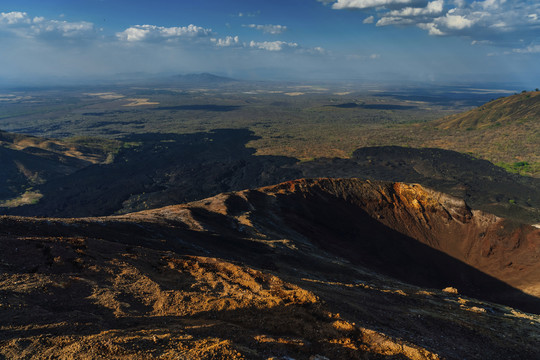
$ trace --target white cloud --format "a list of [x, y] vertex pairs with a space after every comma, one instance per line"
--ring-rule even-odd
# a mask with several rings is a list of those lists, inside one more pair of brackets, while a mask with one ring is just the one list
[[386, 17], [383, 17], [377, 21], [376, 26], [380, 26], [399, 25], [408, 25], [416, 23], [413, 19], [401, 17], [388, 16], [384, 16]]
[[293, 51], [298, 54], [321, 55], [327, 55], [328, 53], [324, 48], [320, 47], [307, 48], [300, 46], [297, 42], [275, 41], [255, 41], [241, 42], [238, 36], [227, 36], [224, 38], [211, 38], [209, 42], [213, 43], [216, 47], [224, 48], [228, 47], [240, 49], [240, 48], [261, 50], [274, 52], [278, 52], [288, 50]]
[[462, 36], [474, 39], [478, 41], [485, 40], [493, 41], [493, 46], [511, 46], [517, 44], [520, 38], [525, 38], [528, 42], [535, 41], [540, 30], [540, 2], [529, 0], [479, 0], [475, 1], [453, 0], [433, 0], [429, 1], [413, 0], [336, 0], [323, 2], [332, 4], [332, 9], [362, 9], [370, 12], [369, 17], [364, 20], [368, 23], [375, 22], [377, 26], [416, 26], [427, 31], [430, 36]]
[[93, 23], [84, 21], [76, 22], [72, 22], [56, 20], [49, 20], [43, 17], [36, 17], [30, 18], [26, 12], [15, 11], [7, 13], [0, 13], [0, 28], [17, 36], [23, 38], [35, 38], [39, 37], [48, 39], [69, 38], [87, 38], [95, 35], [95, 29]]
[[531, 45], [525, 48], [519, 48], [513, 49], [513, 52], [516, 53], [526, 54], [530, 54], [535, 53], [533, 54], [540, 53], [540, 45]]
[[437, 22], [441, 25], [446, 26], [446, 28], [454, 30], [461, 30], [466, 28], [470, 28], [474, 23], [474, 21], [460, 15], [454, 15], [446, 14], [446, 17], [437, 18]]
[[252, 48], [270, 51], [281, 51], [288, 48], [298, 48], [298, 43], [279, 41], [270, 41], [258, 42], [252, 41], [249, 43], [249, 47]]
[[159, 40], [170, 40], [184, 38], [206, 37], [212, 35], [212, 30], [190, 24], [190, 25], [182, 27], [167, 27], [152, 25], [136, 25], [116, 34], [117, 38], [123, 41], [132, 42]]
[[3, 12], [0, 13], [0, 24], [14, 25], [24, 23], [22, 24], [27, 24], [31, 23], [31, 21], [28, 17], [27, 13], [25, 12], [14, 11], [14, 12], [5, 13]]
[[428, 31], [429, 35], [438, 36], [447, 35], [439, 29], [437, 27], [434, 23], [419, 23], [418, 26], [420, 28]]
[[388, 13], [391, 16], [400, 16], [404, 17], [425, 15], [429, 15], [438, 14], [442, 13], [443, 9], [444, 1], [442, 0], [434, 0], [436, 1], [429, 2], [425, 8], [411, 7], [407, 7], [397, 10], [393, 10]]
[[479, 5], [484, 9], [497, 9], [501, 6], [500, 5], [505, 3], [507, 1], [505, 0], [486, 0], [482, 2], [475, 2]]
[[212, 37], [211, 41], [214, 42], [216, 46], [221, 47], [226, 47], [237, 46], [241, 44], [238, 36], [226, 36], [225, 38], [221, 38], [217, 39]]
[[54, 20], [50, 20], [46, 21], [42, 18], [35, 18], [34, 21], [37, 21], [31, 28], [36, 35], [40, 35], [56, 33], [64, 37], [72, 37], [83, 36], [92, 33], [94, 30], [94, 25], [89, 22], [71, 22]]
[[407, 4], [412, 3], [412, 0], [337, 0], [332, 6], [333, 9], [363, 9], [374, 8], [384, 6], [399, 4]]
[[115, 34], [122, 40], [129, 41], [139, 41], [144, 40], [150, 31], [151, 30], [140, 27], [131, 27], [120, 33]]
[[243, 25], [243, 27], [253, 28], [254, 29], [262, 31], [265, 33], [274, 34], [280, 34], [287, 30], [287, 26], [281, 25], [273, 25], [269, 24], [263, 25], [251, 24], [247, 24], [249, 25]]
[[366, 18], [363, 21], [364, 24], [370, 24], [374, 23], [374, 16], [370, 16]]

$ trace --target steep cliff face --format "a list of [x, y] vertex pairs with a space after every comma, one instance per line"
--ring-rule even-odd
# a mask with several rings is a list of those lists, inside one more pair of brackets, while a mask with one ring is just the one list
[[538, 358], [540, 317], [488, 301], [516, 306], [530, 312], [539, 312], [540, 253], [540, 230], [470, 209], [463, 201], [416, 185], [346, 179], [314, 179], [292, 181], [269, 187], [224, 194], [192, 203], [112, 217], [65, 219], [0, 217], [0, 320], [4, 331], [0, 336], [0, 353], [7, 357], [42, 356], [94, 358], [114, 354], [147, 358], [217, 358], [262, 359], [288, 357], [298, 359], [326, 358], [337, 359], [390, 358], [431, 359], [481, 359]]

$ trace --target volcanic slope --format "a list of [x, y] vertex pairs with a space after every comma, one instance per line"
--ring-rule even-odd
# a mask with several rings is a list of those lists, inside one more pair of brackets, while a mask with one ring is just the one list
[[69, 219], [39, 219], [4, 216], [0, 218], [0, 325], [0, 354], [8, 358], [78, 358], [315, 359], [539, 359], [540, 316], [487, 301], [509, 304], [531, 312], [540, 313], [540, 230], [470, 209], [461, 200], [415, 185], [347, 179], [295, 180], [261, 189], [227, 193], [192, 203], [112, 217]]
[[489, 102], [470, 111], [454, 115], [452, 115], [435, 122], [441, 129], [459, 128], [464, 129], [478, 129], [496, 126], [507, 125], [518, 122], [520, 123], [529, 122], [537, 122], [540, 117], [540, 90], [533, 92], [524, 92], [507, 97], [500, 98]]
[[481, 158], [488, 159], [513, 171], [536, 177], [540, 176], [540, 112], [540, 91], [524, 92], [492, 101], [467, 112], [450, 116], [427, 124], [425, 130], [433, 133], [433, 139], [424, 143], [428, 146], [455, 150], [465, 153], [472, 153]]

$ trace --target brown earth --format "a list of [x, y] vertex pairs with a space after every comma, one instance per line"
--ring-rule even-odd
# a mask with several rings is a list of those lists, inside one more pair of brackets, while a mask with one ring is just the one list
[[[0, 217], [0, 358], [209, 359], [530, 359], [539, 358], [540, 316], [522, 311], [540, 313], [540, 230], [469, 209], [463, 201], [416, 185], [356, 180], [317, 179], [293, 181], [270, 187], [224, 194], [192, 203], [112, 217], [68, 219]], [[514, 305], [521, 310], [487, 301]]]

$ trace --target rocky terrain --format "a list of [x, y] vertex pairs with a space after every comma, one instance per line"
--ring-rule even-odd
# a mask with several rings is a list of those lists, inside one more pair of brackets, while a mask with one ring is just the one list
[[[540, 179], [511, 174], [487, 161], [453, 151], [429, 148], [418, 149], [393, 146], [359, 148], [349, 159], [324, 158], [301, 162], [294, 158], [281, 156], [255, 156], [253, 149], [245, 147], [247, 143], [256, 138], [251, 131], [230, 129], [190, 134], [155, 134], [133, 135], [124, 139], [125, 143], [137, 145], [120, 149], [112, 163], [97, 164], [47, 178], [48, 182], [33, 187], [43, 197], [38, 201], [15, 207], [0, 207], [0, 213], [16, 215], [69, 217], [110, 215], [137, 211], [197, 200], [224, 192], [259, 187], [304, 177], [345, 177], [417, 183], [461, 198], [474, 208], [533, 224], [540, 223]], [[24, 178], [14, 165], [12, 171], [5, 167], [4, 172]]]
[[469, 208], [463, 200], [417, 185], [349, 179], [294, 180], [269, 187], [226, 193], [194, 202], [116, 216], [88, 218], [27, 218], [7, 216], [0, 217], [0, 355], [8, 358], [44, 358], [279, 359], [532, 359], [540, 357], [540, 283], [540, 229]]

